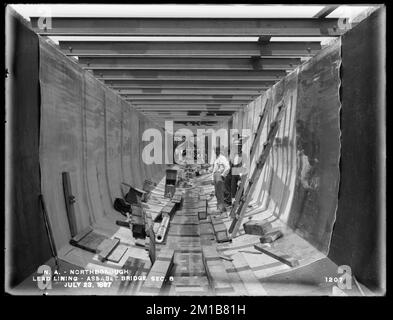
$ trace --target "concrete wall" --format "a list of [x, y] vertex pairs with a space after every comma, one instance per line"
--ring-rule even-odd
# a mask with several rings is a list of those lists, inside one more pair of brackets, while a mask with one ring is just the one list
[[333, 261], [340, 265], [349, 265], [357, 279], [372, 289], [377, 290], [383, 288], [385, 277], [386, 238], [385, 191], [384, 185], [385, 173], [385, 106], [386, 86], [385, 63], [385, 51], [386, 13], [384, 8], [372, 14], [372, 15], [348, 32], [342, 38], [342, 66], [341, 70], [342, 86], [342, 104], [341, 125], [342, 129], [341, 144], [341, 181], [336, 223], [334, 229], [329, 256]]
[[122, 196], [121, 189], [122, 181], [140, 188], [145, 179], [158, 180], [164, 176], [165, 165], [159, 164], [146, 165], [141, 158], [143, 148], [147, 143], [142, 142], [142, 134], [146, 129], [155, 128], [163, 134], [163, 130], [136, 111], [131, 109], [130, 105], [84, 70], [76, 63], [67, 58], [56, 48], [40, 39], [41, 122], [40, 144], [41, 184], [42, 192], [46, 200], [57, 248], [66, 245], [71, 238], [62, 185], [62, 172], [69, 172], [71, 181], [72, 192], [76, 199], [74, 203], [76, 222], [78, 232], [106, 217], [115, 217], [119, 215], [113, 208], [114, 199]]

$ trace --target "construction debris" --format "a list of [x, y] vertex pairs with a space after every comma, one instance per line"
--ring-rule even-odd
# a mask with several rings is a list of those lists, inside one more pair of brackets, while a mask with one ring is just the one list
[[284, 236], [281, 230], [276, 230], [271, 232], [270, 232], [260, 238], [260, 242], [263, 243], [271, 243]]

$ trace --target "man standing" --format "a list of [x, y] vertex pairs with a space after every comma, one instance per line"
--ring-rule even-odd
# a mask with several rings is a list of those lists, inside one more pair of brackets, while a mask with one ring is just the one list
[[229, 172], [230, 168], [229, 162], [222, 152], [218, 146], [216, 149], [216, 159], [213, 165], [213, 174], [215, 190], [215, 195], [217, 199], [217, 207], [221, 213], [226, 212], [225, 201], [225, 179]]

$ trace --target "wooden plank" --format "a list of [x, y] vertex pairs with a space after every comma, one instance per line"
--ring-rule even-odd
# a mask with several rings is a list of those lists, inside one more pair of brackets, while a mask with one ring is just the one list
[[245, 259], [242, 253], [238, 253], [233, 256], [233, 264], [241, 280], [249, 295], [254, 296], [263, 295], [267, 295], [266, 291], [253, 272]]
[[207, 218], [207, 208], [208, 206], [207, 201], [205, 198], [204, 200], [200, 200], [199, 205], [198, 212], [198, 216], [200, 220], [203, 220]]
[[88, 227], [81, 232], [75, 236], [70, 240], [70, 244], [76, 243], [78, 242], [86, 236], [91, 232], [94, 230], [89, 226], [90, 227]]
[[250, 220], [243, 224], [244, 230], [246, 234], [263, 236], [267, 233], [272, 230], [272, 225], [270, 222], [262, 220], [263, 221], [255, 220]]
[[105, 260], [119, 244], [120, 242], [120, 240], [116, 238], [114, 239], [106, 239], [102, 242], [98, 248], [100, 250], [101, 250], [98, 257], [99, 257], [100, 260]]
[[203, 256], [203, 261], [209, 281], [211, 287], [216, 294], [223, 294], [233, 292], [233, 288], [231, 284], [231, 280], [228, 275], [226, 271], [225, 267], [221, 260], [217, 251], [214, 247], [210, 246], [203, 246], [202, 250]]
[[116, 225], [119, 225], [120, 226], [129, 228], [130, 227], [130, 223], [126, 221], [118, 220], [116, 220]]
[[314, 18], [322, 19], [325, 18], [340, 6], [338, 5], [328, 5], [330, 6], [326, 6], [322, 9], [315, 15], [314, 14]]
[[269, 243], [273, 242], [278, 239], [284, 236], [281, 230], [276, 230], [271, 232], [270, 232], [260, 238], [260, 242], [263, 243]]
[[299, 265], [299, 261], [293, 257], [286, 254], [274, 248], [269, 248], [261, 244], [255, 244], [254, 247], [257, 250], [266, 254], [275, 259], [276, 259], [281, 262], [290, 266], [291, 267], [295, 267]]
[[141, 293], [150, 294], [159, 294], [163, 288], [163, 287], [166, 282], [171, 271], [173, 265], [174, 255], [175, 251], [173, 249], [165, 248], [158, 253], [156, 260], [153, 265], [149, 272], [145, 281], [144, 282], [140, 291]]
[[128, 249], [128, 246], [127, 246], [123, 244], [119, 244], [115, 249], [114, 251], [109, 254], [106, 259], [111, 262], [118, 263], [122, 258], [124, 256]]
[[147, 273], [148, 272], [149, 262], [145, 260], [140, 259], [131, 257], [129, 257], [122, 268], [123, 270], [127, 270], [128, 273], [125, 276], [126, 280], [121, 281], [120, 290], [121, 293], [132, 294], [136, 291], [139, 286], [141, 281], [137, 280], [135, 281], [132, 277], [137, 277]]
[[195, 216], [181, 216], [176, 214], [173, 218], [171, 222], [171, 225], [182, 224], [180, 225], [194, 224], [198, 225], [199, 223], [199, 221], [197, 217]]
[[90, 232], [77, 242], [71, 241], [70, 242], [71, 245], [75, 246], [87, 251], [94, 253], [98, 253], [99, 251], [98, 246], [106, 239], [108, 238], [103, 235], [97, 233], [93, 231], [91, 232]]
[[93, 70], [93, 74], [99, 79], [111, 80], [122, 79], [133, 80], [131, 79], [144, 80], [205, 80], [238, 81], [274, 81], [286, 76], [286, 72], [283, 70], [271, 70], [253, 71], [231, 70], [162, 70], [158, 71], [154, 70], [106, 70]]
[[277, 81], [231, 81], [231, 82], [207, 79], [201, 80], [154, 80], [128, 80], [124, 79], [112, 80], [104, 80], [103, 80], [105, 84], [120, 93], [120, 90], [129, 89], [139, 89], [149, 93], [152, 90], [187, 89], [210, 90], [234, 90], [239, 89], [246, 90], [267, 90], [270, 86], [274, 85]]
[[77, 227], [75, 214], [75, 210], [74, 206], [75, 198], [72, 193], [70, 177], [69, 172], [62, 172], [62, 179], [64, 195], [66, 209], [70, 232], [71, 233], [71, 237], [74, 237], [77, 233]]
[[278, 110], [273, 122], [270, 124], [270, 128], [265, 142], [263, 148], [263, 150], [257, 161], [256, 167], [252, 173], [251, 177], [247, 186], [247, 188], [244, 192], [244, 196], [240, 198], [240, 202], [238, 207], [236, 209], [236, 213], [234, 217], [230, 226], [229, 231], [232, 237], [236, 236], [240, 226], [242, 220], [246, 212], [247, 206], [251, 198], [259, 177], [269, 156], [271, 149], [272, 149], [275, 137], [280, 127], [281, 122], [286, 106], [283, 102], [283, 99], [273, 108]]
[[219, 242], [219, 243], [231, 241], [231, 240], [228, 235], [227, 229], [225, 225], [220, 219], [212, 218], [212, 224], [217, 242]]
[[221, 42], [217, 41], [213, 42], [191, 41], [184, 42], [180, 41], [153, 41], [149, 42], [131, 41], [59, 41], [59, 45], [61, 49], [67, 55], [83, 57], [153, 57], [162, 58], [169, 57], [174, 58], [188, 57], [201, 57], [205, 58], [209, 57], [228, 58], [228, 57], [249, 59], [253, 56], [261, 56], [262, 58], [281, 57], [298, 57], [315, 55], [321, 48], [321, 44], [317, 41], [309, 42], [294, 42], [290, 41], [282, 42], [270, 42], [261, 46], [256, 42]]

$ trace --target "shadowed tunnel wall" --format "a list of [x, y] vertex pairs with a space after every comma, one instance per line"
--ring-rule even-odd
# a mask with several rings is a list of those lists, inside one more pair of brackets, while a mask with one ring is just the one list
[[339, 201], [336, 220], [330, 248], [329, 257], [339, 265], [349, 265], [359, 281], [366, 285], [371, 289], [382, 290], [385, 277], [385, 259], [386, 255], [385, 242], [386, 222], [384, 186], [385, 158], [385, 100], [386, 92], [385, 55], [386, 9], [382, 8], [375, 12], [347, 33], [342, 38], [342, 104], [341, 125], [342, 129], [341, 168], [341, 177]]
[[[385, 98], [386, 92], [385, 57], [386, 12], [383, 7], [372, 14], [344, 35], [340, 41], [325, 49], [300, 67], [297, 72], [289, 75], [233, 117], [233, 128], [251, 128], [255, 134], [259, 117], [269, 96], [276, 103], [283, 96], [288, 108], [270, 156], [258, 182], [252, 199], [264, 210], [269, 209], [304, 238], [339, 265], [349, 265], [357, 279], [371, 289], [382, 291], [386, 275], [385, 262], [386, 220], [384, 192], [385, 152]], [[259, 148], [265, 140], [268, 128], [276, 111], [271, 110], [259, 143]]]
[[35, 271], [51, 257], [49, 244], [38, 197], [41, 192], [46, 203], [57, 250], [71, 239], [67, 217], [62, 182], [62, 172], [70, 172], [72, 192], [76, 199], [74, 206], [78, 231], [107, 217], [117, 218], [120, 214], [113, 209], [114, 198], [122, 196], [120, 185], [125, 182], [141, 188], [145, 179], [159, 180], [165, 175], [165, 165], [159, 164], [145, 165], [141, 159], [143, 147], [150, 142], [142, 142], [143, 131], [152, 127], [163, 133], [162, 129], [138, 112], [131, 109], [130, 105], [55, 48], [48, 44], [27, 27], [15, 12], [7, 11], [7, 35], [13, 35], [7, 38], [7, 66], [10, 74], [7, 80], [8, 114], [7, 132], [10, 150], [7, 161], [10, 166], [9, 184], [10, 204], [7, 208], [6, 223], [10, 228], [7, 249], [9, 269], [8, 283], [12, 288]]
[[62, 181], [62, 172], [69, 172], [72, 192], [76, 199], [74, 204], [77, 229], [78, 233], [88, 226], [99, 222], [107, 217], [115, 217], [119, 215], [113, 208], [115, 198], [122, 197], [121, 186], [122, 181], [142, 189], [144, 179], [151, 179], [157, 181], [164, 176], [165, 164], [145, 164], [142, 160], [142, 150], [148, 142], [142, 143], [142, 136], [145, 130], [155, 128], [164, 136], [162, 129], [135, 110], [115, 93], [100, 82], [90, 73], [84, 70], [76, 63], [67, 58], [57, 49], [40, 38], [41, 123], [40, 146], [41, 184], [42, 192], [46, 201], [57, 248], [64, 246], [71, 238], [64, 197]]

